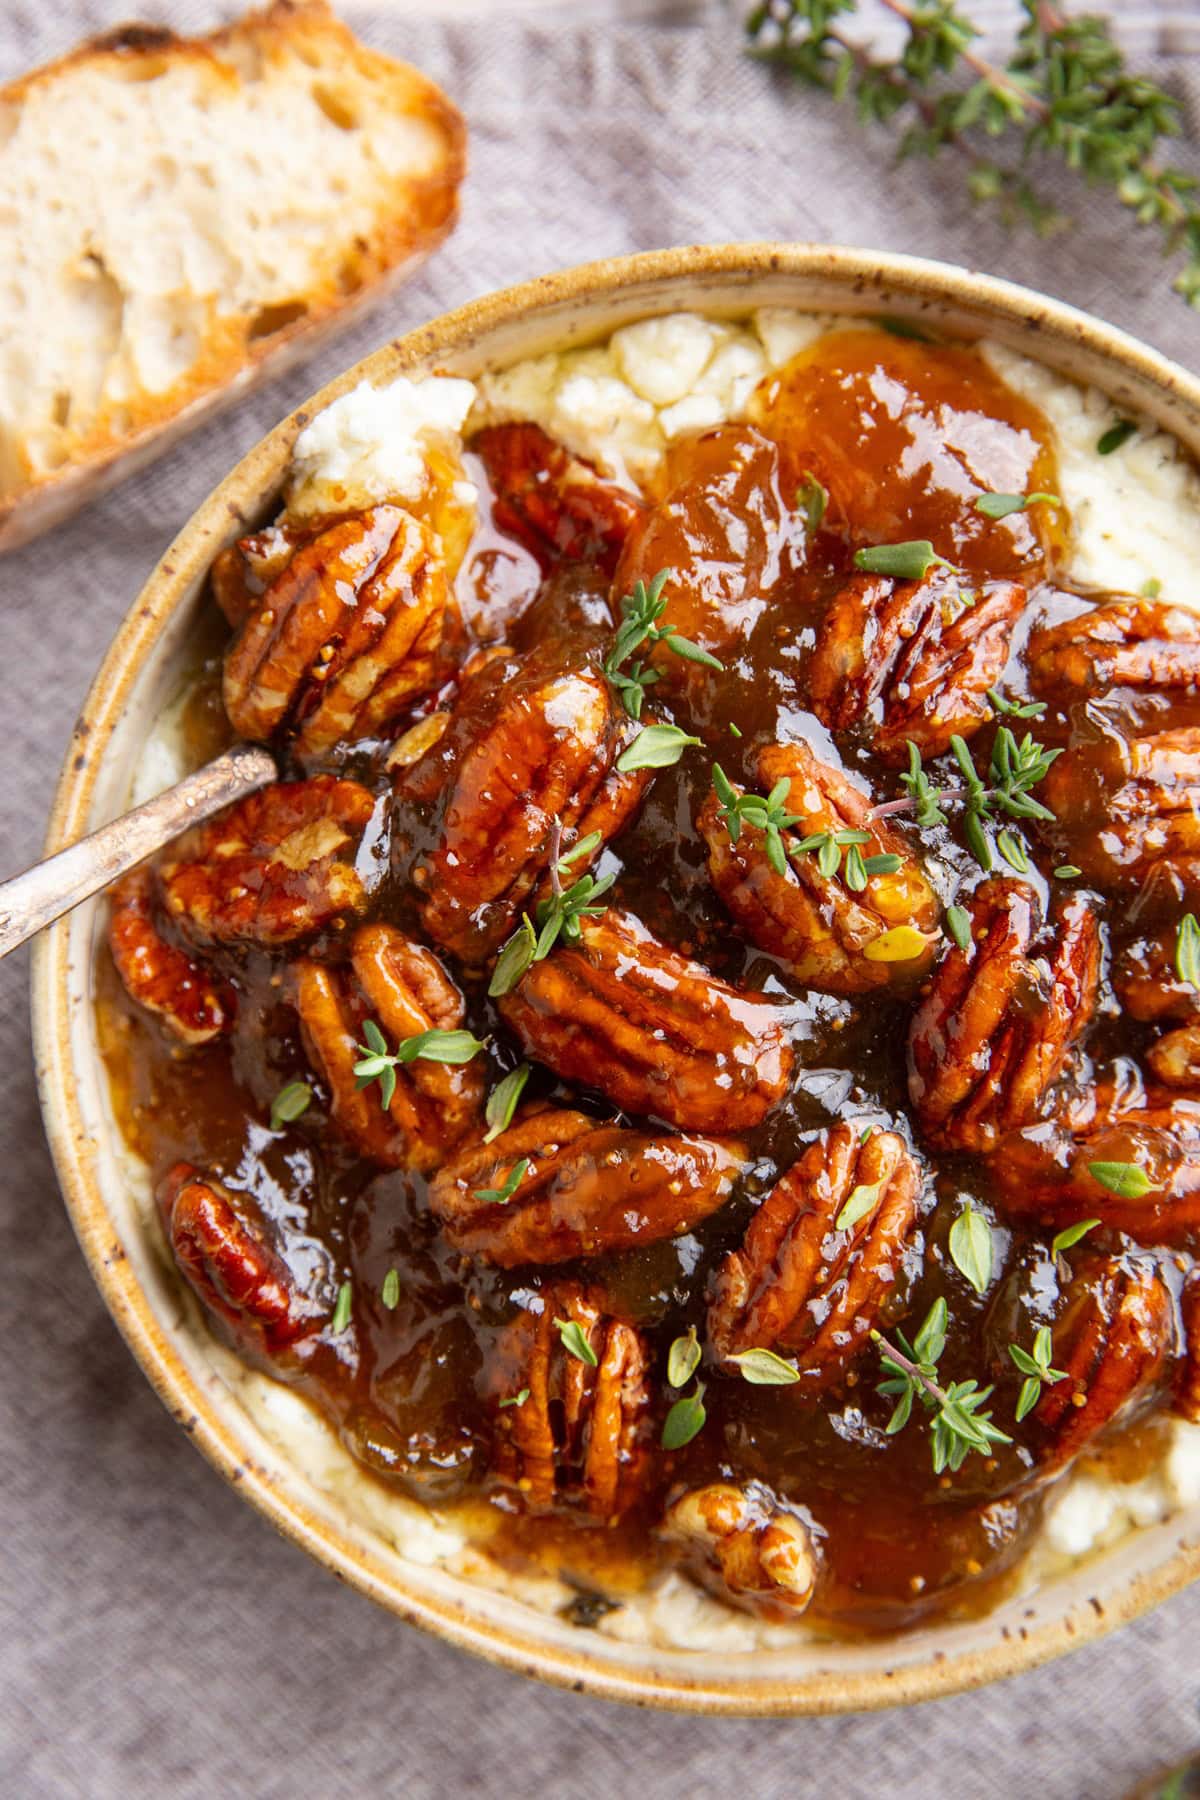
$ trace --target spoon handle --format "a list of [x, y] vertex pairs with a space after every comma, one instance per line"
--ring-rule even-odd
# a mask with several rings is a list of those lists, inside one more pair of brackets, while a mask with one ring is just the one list
[[273, 756], [260, 746], [238, 744], [155, 797], [0, 886], [0, 957], [150, 856], [182, 832], [277, 777]]

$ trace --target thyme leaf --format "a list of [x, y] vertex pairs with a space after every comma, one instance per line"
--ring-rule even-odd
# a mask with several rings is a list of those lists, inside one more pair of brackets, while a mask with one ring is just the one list
[[530, 1158], [522, 1158], [512, 1166], [508, 1175], [500, 1187], [492, 1189], [473, 1190], [473, 1197], [487, 1204], [505, 1204], [512, 1198], [528, 1171], [530, 1164]]
[[270, 1128], [274, 1131], [279, 1131], [285, 1123], [289, 1123], [301, 1117], [308, 1108], [313, 1098], [313, 1089], [307, 1082], [296, 1080], [283, 1087], [273, 1099], [270, 1110]]
[[904, 580], [922, 580], [934, 566], [953, 570], [954, 565], [936, 553], [930, 540], [912, 540], [895, 544], [874, 546], [858, 550], [854, 557], [855, 566], [860, 570]]
[[675, 1339], [671, 1344], [668, 1355], [668, 1383], [675, 1388], [684, 1388], [695, 1373], [701, 1360], [702, 1352], [694, 1326], [690, 1326], [687, 1333]]
[[570, 1354], [590, 1367], [598, 1367], [597, 1354], [589, 1339], [577, 1321], [561, 1319], [555, 1316], [553, 1322], [559, 1332], [562, 1345]]
[[706, 1422], [706, 1410], [703, 1403], [704, 1385], [698, 1381], [693, 1393], [677, 1400], [668, 1411], [663, 1424], [661, 1436], [662, 1447], [669, 1451], [683, 1448], [697, 1436]]
[[508, 1128], [531, 1071], [530, 1064], [522, 1063], [502, 1078], [490, 1092], [485, 1106], [485, 1121], [488, 1127], [483, 1139], [484, 1143], [491, 1143]]

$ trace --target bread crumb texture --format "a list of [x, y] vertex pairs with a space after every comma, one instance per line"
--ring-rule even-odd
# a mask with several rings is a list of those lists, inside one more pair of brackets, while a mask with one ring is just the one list
[[105, 464], [344, 309], [450, 229], [465, 161], [463, 121], [438, 88], [406, 64], [363, 48], [320, 0], [276, 0], [274, 5], [204, 39], [185, 40], [153, 27], [123, 27], [0, 91], [0, 523], [39, 489]]

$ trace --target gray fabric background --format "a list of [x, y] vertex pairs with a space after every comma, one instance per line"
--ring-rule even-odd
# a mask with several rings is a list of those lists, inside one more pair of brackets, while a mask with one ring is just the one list
[[[179, 1436], [127, 1354], [88, 1279], [61, 1206], [38, 1120], [28, 1049], [25, 957], [0, 964], [0, 1129], [3, 1253], [0, 1263], [0, 1793], [16, 1796], [272, 1796], [557, 1794], [581, 1800], [636, 1788], [642, 1800], [726, 1794], [1115, 1797], [1200, 1741], [1200, 1588], [1099, 1647], [999, 1688], [903, 1713], [797, 1722], [719, 1722], [641, 1714], [529, 1685], [416, 1634], [338, 1585], [251, 1513]], [[459, 233], [417, 283], [307, 367], [243, 403], [57, 534], [0, 563], [4, 746], [0, 767], [0, 871], [12, 871], [36, 857], [57, 765], [88, 681], [113, 628], [174, 531], [232, 461], [306, 392], [377, 342], [489, 288], [593, 256], [687, 241], [766, 237], [826, 239], [945, 256], [1035, 284], [1130, 328], [1185, 362], [1200, 359], [1200, 320], [1169, 295], [1156, 251], [1106, 197], [1072, 193], [1079, 230], [1048, 245], [1006, 232], [967, 202], [956, 167], [893, 169], [885, 134], [865, 135], [826, 100], [782, 88], [737, 59], [727, 19], [672, 0], [673, 27], [605, 22], [598, 0], [554, 17], [402, 16], [386, 4], [342, 8], [370, 42], [406, 54], [442, 81], [466, 111], [473, 136], [472, 170]], [[1200, 4], [1119, 0], [1121, 27], [1134, 51], [1186, 101], [1192, 138], [1200, 134]], [[135, 0], [25, 0], [0, 6], [0, 78], [135, 10]], [[197, 0], [156, 0], [143, 14], [193, 29], [218, 15]], [[1005, 0], [974, 0], [974, 16], [1002, 20]]]

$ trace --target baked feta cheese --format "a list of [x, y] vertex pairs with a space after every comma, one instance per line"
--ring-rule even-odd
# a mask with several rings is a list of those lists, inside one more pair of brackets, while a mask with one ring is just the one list
[[416, 380], [403, 376], [378, 389], [365, 380], [320, 411], [301, 431], [293, 451], [293, 473], [287, 500], [288, 511], [294, 518], [358, 509], [386, 500], [418, 501], [428, 481], [426, 454], [431, 438], [439, 438], [460, 449], [462, 429], [476, 398], [475, 384], [465, 379], [437, 376]]

